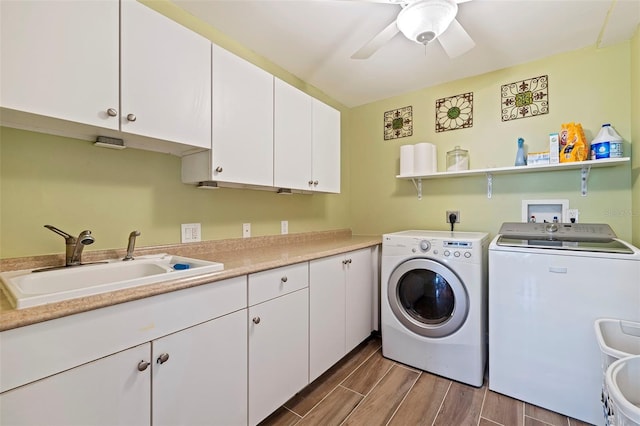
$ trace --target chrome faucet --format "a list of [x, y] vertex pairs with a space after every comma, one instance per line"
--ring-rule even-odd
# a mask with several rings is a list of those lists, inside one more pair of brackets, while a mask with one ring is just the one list
[[78, 237], [78, 239], [61, 230], [51, 225], [43, 225], [48, 229], [65, 238], [66, 250], [65, 266], [76, 266], [81, 265], [81, 256], [85, 245], [89, 245], [95, 242], [90, 230], [83, 230]]
[[135, 230], [129, 234], [128, 244], [127, 247], [127, 251], [126, 256], [121, 260], [126, 261], [133, 260], [133, 254], [135, 246], [136, 237], [140, 236], [141, 234], [139, 231]]

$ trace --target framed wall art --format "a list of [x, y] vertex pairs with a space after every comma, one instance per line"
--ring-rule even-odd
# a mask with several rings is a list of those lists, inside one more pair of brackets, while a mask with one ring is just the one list
[[436, 132], [441, 132], [458, 129], [469, 128], [473, 126], [473, 93], [470, 92], [436, 100], [435, 109], [436, 109], [435, 126]]
[[502, 121], [506, 121], [537, 116], [549, 113], [548, 75], [544, 75], [510, 83], [501, 86], [501, 111]]
[[412, 106], [407, 106], [405, 107], [385, 112], [384, 115], [384, 140], [388, 140], [411, 136], [413, 133], [413, 127]]

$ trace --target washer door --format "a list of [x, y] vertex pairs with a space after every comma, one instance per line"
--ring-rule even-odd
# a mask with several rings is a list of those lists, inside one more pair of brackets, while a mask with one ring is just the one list
[[388, 288], [388, 301], [395, 316], [402, 324], [415, 333], [427, 337], [443, 337], [452, 334], [460, 328], [468, 316], [469, 305], [468, 294], [464, 285], [452, 270], [440, 263], [429, 259], [417, 258], [403, 262], [394, 270], [389, 279]]

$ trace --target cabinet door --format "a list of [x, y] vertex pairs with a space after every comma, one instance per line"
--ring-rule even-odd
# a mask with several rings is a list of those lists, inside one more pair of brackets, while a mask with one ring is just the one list
[[118, 119], [107, 114], [109, 107], [117, 112], [119, 105], [119, 43], [118, 22], [119, 0], [53, 1], [0, 1], [0, 53], [0, 105], [5, 108], [118, 130]]
[[313, 99], [313, 115], [312, 160], [312, 176], [314, 184], [314, 190], [325, 192], [340, 193], [340, 112], [316, 99]]
[[305, 288], [249, 308], [249, 425], [256, 425], [309, 383], [308, 297], [309, 289]]
[[210, 41], [153, 10], [134, 0], [123, 0], [121, 14], [121, 91], [122, 95], [121, 128], [123, 132], [146, 136], [203, 148], [211, 148], [211, 62]]
[[348, 352], [368, 337], [373, 329], [372, 319], [373, 317], [373, 296], [374, 290], [372, 254], [370, 249], [361, 249], [347, 254], [346, 307], [346, 352]]
[[273, 186], [273, 76], [256, 66], [213, 44], [213, 134], [212, 143], [211, 180], [245, 184]]
[[245, 425], [247, 420], [247, 347], [246, 310], [241, 310], [153, 341], [153, 391], [152, 416], [154, 425], [194, 425], [198, 424]]
[[149, 425], [151, 420], [150, 366], [140, 372], [137, 365], [142, 361], [150, 361], [150, 344], [144, 344], [80, 366], [4, 393], [0, 395], [0, 424], [16, 426], [21, 425], [77, 425], [81, 426], [92, 425]]
[[278, 187], [305, 190], [313, 189], [311, 181], [311, 153], [312, 121], [312, 98], [303, 92], [278, 79], [275, 79], [274, 120], [274, 186]]
[[309, 324], [310, 352], [310, 381], [314, 380], [345, 355], [345, 272], [344, 255], [339, 255], [316, 260], [310, 262]]

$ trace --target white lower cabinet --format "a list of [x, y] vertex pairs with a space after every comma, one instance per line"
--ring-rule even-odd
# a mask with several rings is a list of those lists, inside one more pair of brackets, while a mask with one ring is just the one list
[[249, 425], [256, 425], [309, 383], [308, 306], [308, 262], [271, 270], [249, 276], [249, 295], [250, 305], [254, 299], [257, 303], [249, 308], [248, 322], [249, 336]]
[[9, 426], [36, 425], [85, 426], [83, 425], [149, 425], [151, 417], [151, 394], [150, 379], [151, 369], [145, 364], [149, 360], [151, 344], [147, 343], [97, 360], [4, 393], [0, 395], [0, 424]]
[[246, 382], [247, 345], [246, 332], [246, 310], [241, 310], [133, 348], [97, 360], [13, 390], [0, 395], [0, 425], [179, 425], [212, 424], [245, 425], [247, 401]]
[[373, 328], [373, 295], [375, 288], [373, 276], [374, 261], [372, 249], [367, 248], [343, 254], [316, 260], [310, 262], [309, 322], [310, 374], [310, 381], [314, 380], [370, 335]]
[[0, 425], [33, 425], [256, 425], [339, 360], [372, 332], [375, 249], [366, 248], [344, 254], [296, 264], [60, 318], [0, 333]]
[[246, 390], [247, 376], [247, 367], [246, 310], [242, 310], [159, 339], [152, 342], [152, 425], [204, 425], [208, 424], [231, 425], [245, 425], [247, 420], [247, 394]]

